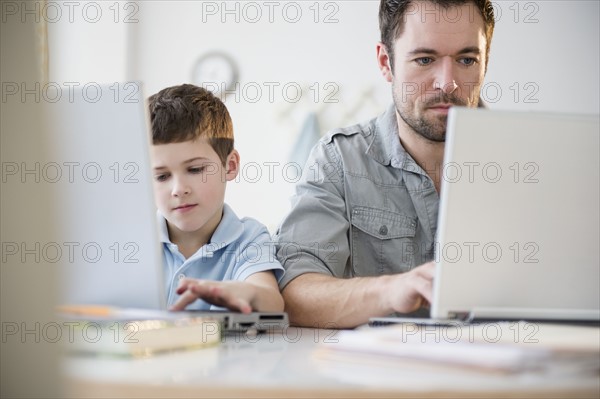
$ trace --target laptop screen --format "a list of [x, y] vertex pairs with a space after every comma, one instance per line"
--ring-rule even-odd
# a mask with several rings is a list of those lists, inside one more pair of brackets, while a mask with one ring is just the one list
[[453, 108], [450, 113], [447, 132], [436, 249], [437, 272], [434, 284], [434, 302], [432, 306], [432, 317], [445, 318], [466, 313], [474, 313], [476, 317], [567, 319], [600, 319], [599, 268], [600, 219], [599, 214], [599, 117], [594, 116], [498, 111]]
[[51, 123], [50, 134], [47, 138], [52, 158], [41, 163], [40, 168], [44, 183], [52, 186], [53, 197], [61, 222], [54, 243], [47, 243], [39, 251], [63, 266], [61, 303], [96, 304], [158, 309], [165, 308], [162, 264], [156, 222], [149, 158], [149, 122], [141, 83], [129, 82], [103, 86], [95, 84], [65, 87], [53, 97], [59, 100], [47, 106]]

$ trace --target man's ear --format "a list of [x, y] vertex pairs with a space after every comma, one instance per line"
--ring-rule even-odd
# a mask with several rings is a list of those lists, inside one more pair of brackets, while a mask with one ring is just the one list
[[393, 74], [391, 67], [391, 60], [387, 50], [384, 44], [380, 42], [376, 45], [377, 56], [377, 60], [379, 68], [382, 74], [387, 82], [392, 82]]
[[229, 181], [234, 180], [237, 176], [239, 172], [240, 162], [240, 156], [238, 152], [234, 148], [228, 156], [226, 162], [225, 166], [226, 172], [226, 180]]

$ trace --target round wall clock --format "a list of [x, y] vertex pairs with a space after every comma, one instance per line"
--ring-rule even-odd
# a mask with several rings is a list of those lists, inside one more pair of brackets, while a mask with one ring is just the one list
[[238, 69], [236, 63], [228, 54], [217, 51], [213, 51], [203, 54], [195, 63], [192, 72], [192, 82], [197, 85], [206, 88], [216, 95], [220, 95], [227, 90], [232, 90], [238, 80]]

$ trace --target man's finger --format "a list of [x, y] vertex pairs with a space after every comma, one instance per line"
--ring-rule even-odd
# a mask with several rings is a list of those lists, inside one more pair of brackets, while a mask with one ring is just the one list
[[435, 275], [436, 265], [434, 261], [423, 264], [415, 269], [421, 277], [422, 276], [426, 278], [426, 279], [433, 280], [433, 279]]
[[415, 281], [415, 289], [428, 303], [432, 303], [432, 293], [433, 287], [432, 280], [425, 277], [421, 277]]

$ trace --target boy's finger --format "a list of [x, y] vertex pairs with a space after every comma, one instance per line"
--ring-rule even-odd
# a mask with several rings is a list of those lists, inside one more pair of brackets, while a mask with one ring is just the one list
[[197, 296], [192, 293], [188, 291], [187, 291], [168, 309], [172, 311], [177, 311], [184, 310], [187, 306], [188, 305], [193, 302], [197, 299]]
[[205, 285], [203, 284], [207, 283], [203, 280], [201, 280], [186, 278], [182, 278], [179, 282], [178, 287], [176, 290], [177, 294], [181, 295], [181, 294], [187, 290], [193, 289], [193, 287]]
[[247, 314], [252, 312], [252, 308], [250, 304], [245, 300], [239, 298], [237, 307], [240, 312], [243, 313]]

